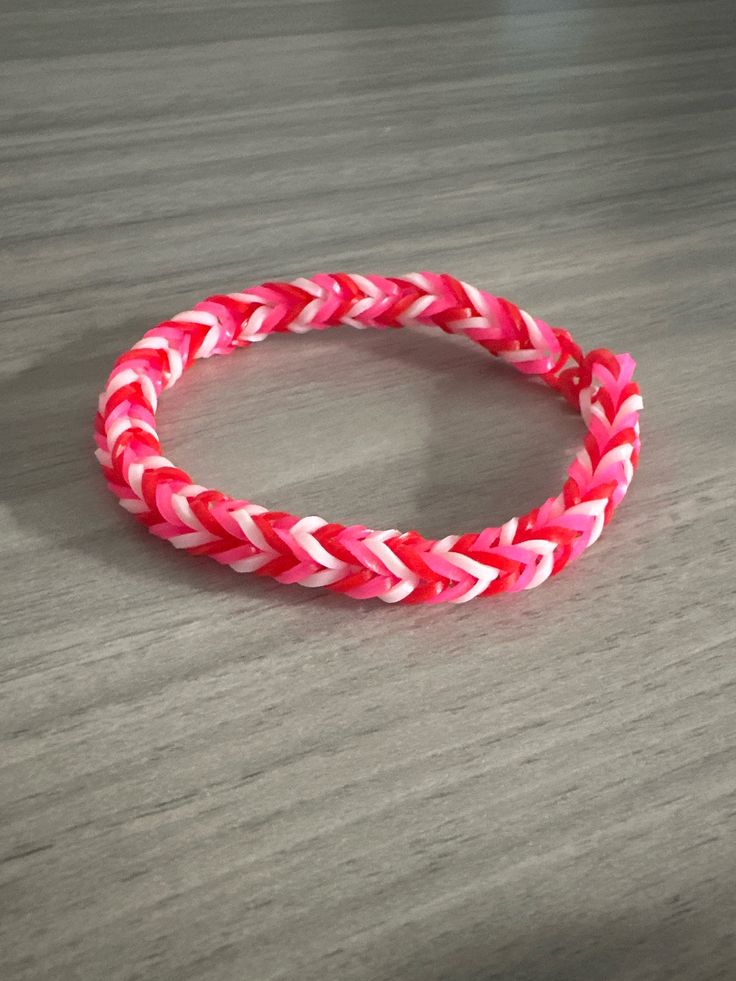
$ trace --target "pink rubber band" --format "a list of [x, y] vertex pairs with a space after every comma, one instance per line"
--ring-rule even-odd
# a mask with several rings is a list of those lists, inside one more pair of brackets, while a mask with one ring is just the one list
[[[96, 423], [97, 455], [113, 494], [154, 534], [195, 555], [207, 555], [237, 571], [273, 577], [280, 582], [322, 587], [359, 599], [378, 597], [387, 602], [465, 602], [478, 596], [532, 588], [554, 575], [595, 542], [627, 490], [637, 464], [640, 445], [638, 417], [643, 402], [632, 377], [635, 363], [631, 356], [600, 349], [584, 354], [566, 331], [551, 327], [510, 303], [444, 274], [424, 272], [399, 278], [337, 273], [266, 284], [233, 294], [213, 296], [151, 330], [116, 362], [100, 400]], [[264, 339], [270, 332], [300, 332], [340, 325], [385, 329], [424, 324], [466, 336], [522, 373], [538, 376], [578, 408], [589, 430], [583, 446], [571, 465], [561, 493], [530, 512], [497, 527], [436, 540], [422, 537], [418, 532], [378, 531], [359, 525], [345, 526], [314, 516], [301, 518], [203, 488], [163, 455], [154, 422], [159, 394], [173, 385], [196, 358], [228, 353]]]

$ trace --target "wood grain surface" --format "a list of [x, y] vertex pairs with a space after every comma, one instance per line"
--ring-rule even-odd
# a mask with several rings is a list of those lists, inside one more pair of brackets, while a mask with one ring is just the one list
[[[5, 981], [279, 981], [656, 981], [736, 978], [736, 827], [734, 517], [735, 22], [732, 2], [598, 0], [351, 0], [3, 1], [0, 7], [2, 255], [2, 552], [0, 974]], [[604, 345], [636, 355], [645, 401], [642, 465], [626, 501], [598, 545], [566, 573], [532, 593], [450, 608], [390, 608], [238, 576], [156, 542], [114, 504], [91, 454], [95, 398], [115, 357], [158, 321], [210, 293], [329, 269], [399, 273], [423, 268], [449, 271], [570, 329], [586, 348]], [[162, 433], [168, 454], [203, 482], [275, 507], [439, 535], [491, 525], [556, 493], [583, 433], [580, 421], [549, 393], [504, 370], [470, 345], [430, 332], [347, 332], [272, 339], [255, 351], [201, 365], [162, 402]]]

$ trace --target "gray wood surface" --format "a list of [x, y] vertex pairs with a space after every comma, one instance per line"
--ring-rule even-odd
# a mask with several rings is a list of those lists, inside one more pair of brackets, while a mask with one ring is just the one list
[[[734, 15], [732, 2], [617, 2], [613, 0], [158, 2], [9, 0], [0, 7], [2, 158], [2, 552], [0, 972], [4, 980], [401, 981], [731, 979], [736, 977], [736, 804], [734, 616]], [[419, 268], [447, 270], [571, 329], [583, 344], [633, 352], [645, 397], [642, 464], [629, 497], [597, 546], [572, 569], [533, 593], [454, 608], [389, 608], [259, 581], [181, 555], [142, 531], [107, 494], [90, 449], [95, 399], [115, 356], [156, 322], [210, 293], [335, 268], [397, 274]], [[202, 481], [277, 507], [440, 535], [501, 521], [557, 491], [583, 428], [563, 404], [458, 341], [434, 334], [347, 332], [271, 339], [256, 351], [200, 365], [161, 405], [162, 430], [168, 454]]]

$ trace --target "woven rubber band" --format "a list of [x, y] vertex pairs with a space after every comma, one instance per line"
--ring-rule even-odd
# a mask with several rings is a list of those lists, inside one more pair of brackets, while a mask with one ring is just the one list
[[[600, 349], [585, 354], [565, 330], [551, 327], [507, 301], [446, 275], [424, 272], [398, 278], [338, 273], [264, 284], [242, 292], [213, 296], [152, 329], [116, 362], [100, 400], [96, 423], [97, 454], [112, 493], [154, 534], [195, 555], [207, 555], [237, 571], [272, 577], [280, 582], [322, 587], [358, 599], [377, 597], [385, 601], [411, 603], [465, 602], [478, 596], [533, 588], [565, 567], [595, 542], [627, 490], [637, 464], [640, 445], [638, 416], [643, 404], [633, 376], [633, 357]], [[560, 494], [525, 515], [477, 532], [428, 540], [415, 531], [376, 530], [277, 511], [200, 486], [162, 454], [154, 419], [160, 392], [173, 386], [194, 360], [248, 346], [275, 332], [299, 333], [340, 325], [381, 329], [436, 325], [447, 333], [464, 335], [523, 373], [539, 377], [579, 410], [589, 430]]]

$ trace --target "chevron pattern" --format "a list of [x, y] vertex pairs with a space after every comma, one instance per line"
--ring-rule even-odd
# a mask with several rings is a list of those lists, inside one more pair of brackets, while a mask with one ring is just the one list
[[[379, 598], [388, 603], [463, 603], [479, 596], [533, 588], [561, 570], [595, 542], [627, 490], [636, 467], [640, 448], [638, 416], [642, 405], [631, 356], [598, 349], [585, 354], [565, 330], [553, 328], [510, 303], [445, 274], [424, 272], [398, 277], [336, 273], [265, 284], [236, 293], [215, 295], [155, 327], [117, 360], [100, 399], [96, 423], [96, 453], [112, 493], [154, 534], [195, 555], [206, 555], [234, 569], [305, 586], [320, 587], [358, 599]], [[344, 324], [356, 328], [395, 329], [420, 324], [434, 325], [451, 334], [463, 334], [522, 373], [538, 376], [580, 410], [589, 431], [559, 496], [499, 527], [433, 540], [414, 531], [376, 530], [359, 525], [345, 526], [315, 516], [297, 517], [202, 487], [163, 455], [154, 420], [160, 392], [173, 386], [194, 360], [252, 345], [274, 332], [300, 333]]]

